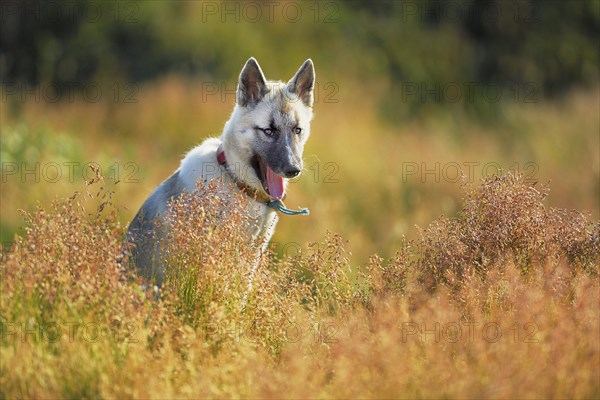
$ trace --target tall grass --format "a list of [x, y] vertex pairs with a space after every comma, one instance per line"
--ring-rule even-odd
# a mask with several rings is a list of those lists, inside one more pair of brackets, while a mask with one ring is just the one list
[[137, 397], [171, 398], [176, 397], [353, 397], [374, 398], [407, 397], [596, 398], [600, 396], [599, 296], [598, 265], [600, 253], [599, 226], [582, 213], [546, 207], [544, 198], [548, 188], [538, 188], [517, 175], [488, 178], [481, 186], [464, 186], [462, 210], [457, 219], [439, 218], [421, 232], [421, 238], [405, 241], [388, 261], [374, 254], [364, 266], [352, 264], [345, 240], [333, 232], [284, 259], [266, 257], [259, 263], [245, 307], [241, 304], [247, 293], [254, 250], [244, 240], [244, 197], [228, 211], [230, 218], [216, 225], [219, 204], [210, 186], [172, 205], [174, 219], [169, 244], [167, 278], [158, 300], [120, 260], [123, 231], [116, 207], [99, 176], [80, 193], [26, 216], [28, 229], [1, 261], [1, 397]]

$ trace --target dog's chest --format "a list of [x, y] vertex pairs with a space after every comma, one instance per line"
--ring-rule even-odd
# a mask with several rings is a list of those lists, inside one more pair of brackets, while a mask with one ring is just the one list
[[[224, 198], [230, 198], [230, 194], [232, 190], [239, 190], [236, 183], [228, 173], [223, 165], [219, 165], [216, 155], [217, 149], [221, 142], [217, 139], [207, 139], [206, 141], [192, 150], [183, 160], [180, 168], [182, 184], [190, 192], [196, 188], [196, 182], [200, 180], [203, 184], [207, 184], [212, 180], [216, 180], [223, 185], [218, 188], [222, 193]], [[249, 234], [255, 239], [268, 241], [271, 237], [274, 231], [278, 218], [276, 212], [264, 203], [248, 199], [249, 202], [247, 211], [251, 221]]]
[[274, 233], [274, 230], [278, 220], [276, 212], [265, 204], [257, 203], [252, 206], [250, 211], [253, 221], [251, 234], [256, 239], [263, 239], [268, 241]]

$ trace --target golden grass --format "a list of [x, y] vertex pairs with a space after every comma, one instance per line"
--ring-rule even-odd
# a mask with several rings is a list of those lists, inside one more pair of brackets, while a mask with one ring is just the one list
[[488, 178], [481, 186], [464, 188], [464, 201], [457, 219], [436, 219], [415, 241], [404, 241], [395, 256], [385, 261], [374, 254], [364, 266], [351, 263], [346, 241], [330, 232], [320, 242], [304, 246], [295, 255], [281, 260], [265, 258], [259, 266], [245, 311], [240, 306], [247, 287], [249, 257], [252, 252], [243, 239], [244, 214], [231, 208], [231, 218], [222, 224], [214, 224], [216, 200], [208, 187], [172, 206], [175, 213], [192, 219], [175, 221], [169, 248], [169, 276], [159, 300], [153, 300], [133, 274], [118, 263], [123, 231], [117, 209], [100, 181], [89, 185], [80, 193], [26, 216], [28, 229], [0, 264], [2, 341], [0, 385], [2, 398], [128, 397], [139, 398], [209, 397], [328, 398], [468, 397], [473, 398], [599, 398], [600, 333], [598, 264], [600, 252], [599, 228], [583, 214], [546, 207], [545, 192], [516, 175]]
[[[159, 301], [119, 262], [124, 228], [153, 188], [175, 169], [183, 153], [206, 137], [218, 135], [235, 99], [217, 94], [204, 99], [201, 83], [170, 77], [140, 86], [136, 103], [0, 103], [3, 162], [62, 166], [63, 177], [55, 183], [16, 175], [3, 176], [1, 202], [3, 242], [10, 241], [15, 230], [20, 234], [11, 250], [3, 249], [0, 267], [1, 291], [0, 398], [110, 397], [161, 398], [184, 397], [341, 397], [600, 398], [599, 302], [598, 259], [600, 251], [598, 217], [600, 162], [598, 153], [599, 99], [597, 88], [570, 93], [563, 101], [498, 105], [499, 120], [492, 124], [476, 123], [462, 110], [452, 110], [395, 125], [380, 120], [381, 92], [376, 85], [321, 74], [320, 83], [338, 83], [337, 103], [317, 100], [311, 138], [307, 145], [303, 178], [291, 184], [287, 206], [311, 208], [310, 217], [282, 218], [270, 248], [275, 256], [262, 260], [243, 311], [253, 250], [241, 230], [245, 216], [232, 209], [232, 218], [216, 227], [214, 211], [223, 205], [208, 195], [193, 196], [173, 206], [176, 218], [169, 247], [169, 273]], [[480, 181], [487, 163], [523, 173]], [[467, 172], [466, 181], [443, 176], [442, 168], [456, 162]], [[81, 174], [96, 182], [94, 171], [83, 166], [92, 160], [101, 164], [104, 179], [86, 187]], [[406, 174], [402, 163], [440, 169], [436, 175]], [[74, 181], [69, 180], [64, 162], [80, 162]], [[120, 182], [115, 185], [110, 167], [118, 163]], [[130, 161], [137, 167], [132, 181], [126, 180]], [[478, 163], [470, 175], [467, 163]], [[26, 230], [17, 230], [25, 216]], [[85, 188], [73, 196], [73, 187]]]

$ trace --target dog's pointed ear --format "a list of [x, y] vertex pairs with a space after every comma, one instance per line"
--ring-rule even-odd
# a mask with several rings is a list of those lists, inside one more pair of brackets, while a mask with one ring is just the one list
[[257, 61], [252, 56], [246, 63], [240, 74], [237, 92], [237, 101], [240, 106], [254, 106], [260, 101], [267, 92], [266, 80], [262, 71]]
[[287, 84], [289, 92], [298, 96], [299, 99], [308, 107], [312, 107], [314, 98], [313, 94], [315, 79], [315, 73], [313, 63], [311, 59], [307, 59], [294, 76]]

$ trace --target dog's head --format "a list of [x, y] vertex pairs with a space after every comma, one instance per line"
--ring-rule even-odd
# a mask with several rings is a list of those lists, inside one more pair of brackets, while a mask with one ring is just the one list
[[302, 156], [304, 145], [310, 133], [310, 122], [312, 118], [313, 93], [315, 80], [314, 66], [310, 59], [306, 60], [294, 76], [288, 83], [267, 81], [255, 58], [250, 58], [241, 71], [237, 91], [237, 101], [232, 115], [225, 127], [223, 139], [227, 159], [236, 178], [276, 199], [280, 199], [283, 195], [288, 178], [298, 177], [303, 168]]

